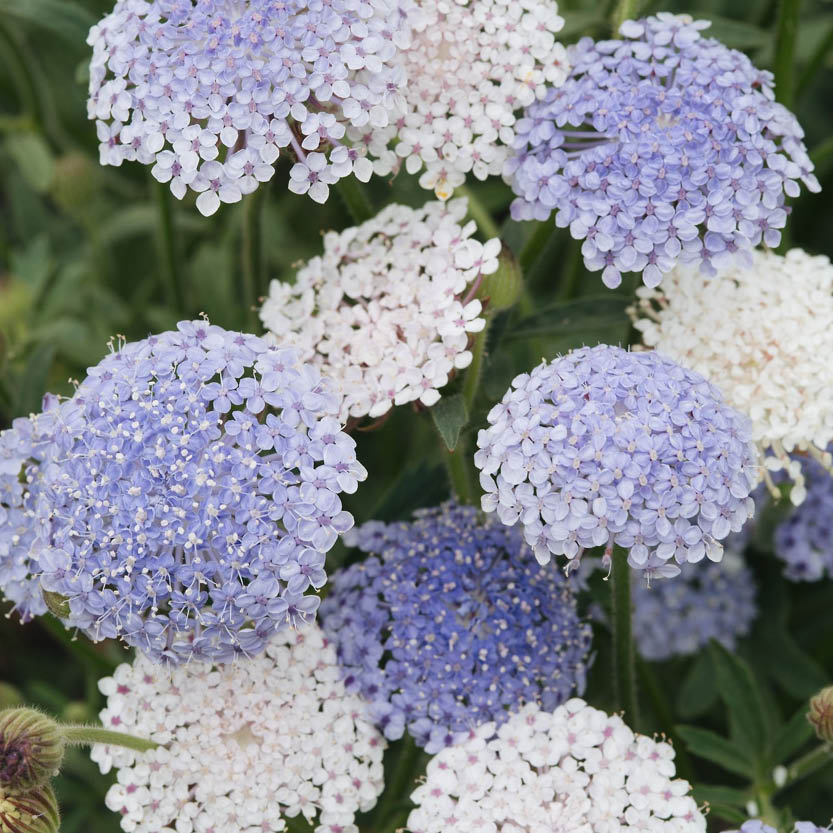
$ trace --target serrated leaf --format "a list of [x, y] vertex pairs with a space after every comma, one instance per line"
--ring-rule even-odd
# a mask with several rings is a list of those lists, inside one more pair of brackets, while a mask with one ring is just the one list
[[783, 764], [799, 750], [814, 734], [812, 727], [807, 718], [807, 706], [803, 703], [796, 713], [784, 724], [779, 729], [774, 739], [772, 760], [777, 764]]
[[703, 651], [694, 660], [678, 691], [676, 704], [679, 714], [686, 719], [691, 719], [705, 712], [714, 704], [718, 697], [718, 693], [714, 673], [708, 653]]
[[745, 661], [730, 652], [713, 639], [709, 645], [709, 652], [720, 694], [728, 709], [731, 726], [745, 748], [755, 752], [756, 760], [763, 761], [770, 739], [770, 728], [763, 703], [758, 691], [758, 684], [751, 670]]
[[753, 778], [754, 764], [746, 755], [742, 749], [713, 731], [694, 726], [681, 725], [676, 727], [677, 734], [685, 743], [689, 751], [694, 755], [710, 761], [733, 773], [749, 778]]
[[52, 182], [55, 166], [53, 154], [46, 141], [39, 134], [29, 131], [10, 134], [5, 140], [5, 148], [17, 166], [25, 180], [32, 189], [39, 193], [45, 193], [49, 188]]
[[435, 425], [449, 451], [453, 452], [457, 445], [460, 434], [468, 420], [468, 414], [462, 394], [454, 394], [454, 395], [442, 397], [430, 410]]

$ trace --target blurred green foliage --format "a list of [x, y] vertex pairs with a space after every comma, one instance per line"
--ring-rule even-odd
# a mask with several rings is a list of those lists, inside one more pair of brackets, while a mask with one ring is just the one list
[[[44, 391], [66, 393], [104, 353], [111, 335], [140, 338], [202, 313], [225, 328], [259, 330], [252, 308], [272, 278], [291, 279], [294, 263], [319, 251], [322, 230], [353, 225], [351, 206], [334, 194], [323, 207], [286, 191], [287, 163], [266, 188], [205, 220], [188, 198], [180, 204], [138, 164], [100, 168], [94, 126], [86, 119], [87, 29], [112, 6], [107, 0], [0, 0], [0, 427], [39, 407]], [[715, 647], [695, 658], [639, 667], [645, 731], [663, 731], [676, 739], [681, 773], [698, 784], [698, 795], [712, 804], [711, 825], [717, 830], [741, 819], [747, 799], [765, 800], [823, 824], [833, 814], [833, 765], [773, 795], [772, 769], [813, 747], [803, 715], [805, 699], [830, 680], [833, 663], [833, 589], [828, 581], [806, 586], [786, 584], [770, 551], [771, 518], [758, 526], [753, 562], [760, 588], [760, 619], [736, 659]], [[433, 504], [448, 496], [446, 444], [467, 448], [488, 407], [502, 395], [512, 377], [541, 359], [583, 344], [628, 342], [631, 332], [624, 309], [635, 286], [633, 279], [613, 293], [584, 271], [576, 243], [566, 234], [508, 220], [509, 188], [498, 180], [470, 186], [524, 266], [527, 294], [517, 306], [496, 316], [490, 332], [483, 382], [468, 414], [463, 407], [462, 379], [455, 379], [437, 414], [396, 408], [382, 429], [358, 434], [360, 456], [371, 475], [348, 506], [358, 520], [403, 518], [416, 506]], [[794, 42], [779, 26], [778, 0], [701, 0], [692, 3], [643, 1], [639, 11], [682, 11], [713, 20], [712, 35], [748, 53], [759, 66], [778, 69], [781, 99], [792, 99], [825, 190], [833, 188], [833, 1], [803, 0]], [[90, 645], [48, 617], [23, 627], [14, 619], [0, 619], [0, 705], [22, 698], [72, 720], [93, 720], [103, 704], [95, 683], [127, 654], [114, 644]], [[118, 831], [118, 819], [102, 805], [108, 783], [82, 751], [72, 750], [58, 787], [65, 833]], [[789, 243], [833, 256], [830, 202], [826, 191], [820, 196], [804, 195], [796, 202], [788, 231]], [[586, 34], [608, 37], [613, 1], [568, 0], [561, 3], [565, 42]], [[429, 197], [404, 173], [390, 180], [376, 179], [363, 190], [375, 209], [393, 200], [416, 206]], [[609, 636], [599, 628], [587, 697], [599, 707], [610, 706]], [[332, 553], [331, 569], [350, 556], [341, 547]], [[404, 752], [397, 743], [387, 757], [392, 769]], [[593, 593], [606, 604], [606, 587], [598, 585]], [[247, 284], [242, 266], [255, 260]], [[262, 235], [246, 234], [259, 221]]]

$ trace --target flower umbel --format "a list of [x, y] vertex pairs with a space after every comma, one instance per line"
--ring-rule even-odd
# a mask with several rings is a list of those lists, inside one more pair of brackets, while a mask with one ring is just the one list
[[[515, 113], [544, 95], [547, 84], [557, 86], [564, 82], [568, 69], [566, 50], [553, 37], [564, 25], [555, 0], [450, 0], [422, 0], [412, 12], [413, 42], [400, 56], [408, 82], [400, 91], [405, 111], [391, 113], [389, 127], [379, 131], [376, 142], [392, 137], [397, 156], [403, 159], [409, 174], [424, 170], [418, 182], [442, 200], [449, 198], [470, 172], [478, 179], [501, 174], [514, 138]], [[359, 138], [361, 133], [352, 127], [347, 134]]]
[[833, 266], [825, 256], [813, 256], [795, 248], [783, 256], [771, 252], [755, 251], [750, 266], [736, 260], [725, 265], [712, 277], [698, 276], [690, 266], [672, 269], [658, 289], [638, 289], [639, 303], [630, 311], [645, 343], [704, 375], [721, 389], [728, 403], [751, 417], [753, 437], [764, 453], [763, 475], [771, 492], [777, 492], [769, 472], [785, 469], [795, 484], [790, 494], [793, 502], [800, 503], [806, 492], [800, 461], [788, 455], [794, 451], [806, 452], [830, 468], [832, 459], [826, 447], [833, 441], [833, 366], [827, 357], [833, 352]]
[[596, 831], [661, 830], [671, 833], [705, 833], [706, 821], [689, 792], [689, 782], [675, 778], [674, 751], [670, 745], [634, 733], [617, 715], [610, 716], [577, 698], [569, 700], [551, 714], [530, 703], [499, 727], [490, 722], [471, 732], [467, 740], [443, 750], [429, 762], [426, 781], [413, 792], [412, 799], [417, 805], [407, 821], [411, 833], [472, 833], [482, 831], [510, 833], [520, 830]]
[[588, 547], [619, 545], [629, 551], [629, 565], [652, 574], [672, 576], [680, 572], [676, 564], [700, 561], [705, 556], [719, 562], [723, 550], [721, 542], [731, 531], [738, 531], [755, 508], [749, 495], [756, 480], [756, 451], [749, 439], [748, 419], [726, 405], [716, 388], [699, 375], [656, 353], [631, 353], [616, 347], [601, 345], [577, 350], [517, 377], [501, 402], [488, 413], [489, 428], [479, 431], [475, 463], [481, 472], [483, 510], [496, 513], [505, 524], [521, 523], [525, 538], [543, 564], [554, 554], [576, 559]]
[[406, 730], [429, 752], [435, 752], [487, 721], [505, 722], [509, 710], [531, 701], [550, 711], [583, 687], [591, 636], [589, 627], [579, 621], [569, 582], [555, 569], [539, 567], [528, 555], [520, 533], [491, 519], [480, 520], [476, 508], [449, 503], [434, 509], [420, 511], [413, 522], [387, 525], [371, 521], [349, 535], [347, 540], [373, 556], [335, 575], [334, 588], [322, 606], [322, 626], [335, 642], [348, 689], [361, 693], [371, 703], [370, 714], [389, 739], [398, 739]]
[[[351, 173], [366, 181], [376, 167], [380, 173], [389, 171], [394, 158], [369, 160], [363, 138], [386, 126], [395, 95], [405, 77], [395, 61], [397, 49], [408, 45], [407, 13], [396, 1], [310, 3], [265, 0], [118, 0], [113, 11], [92, 29], [87, 42], [93, 47], [87, 115], [96, 120], [102, 164], [119, 165], [126, 159], [153, 165], [153, 175], [181, 199], [189, 189], [198, 192], [197, 207], [205, 215], [213, 214], [222, 203], [236, 202], [272, 177], [281, 151], [294, 157], [289, 188], [324, 203], [331, 184]], [[346, 143], [346, 127], [354, 128], [359, 135]]]
[[142, 754], [121, 748], [96, 745], [91, 754], [104, 773], [116, 766], [118, 780], [107, 793], [106, 805], [120, 815], [123, 830], [255, 830], [267, 833], [286, 830], [285, 817], [304, 816], [318, 833], [345, 833], [352, 830], [355, 812], [371, 809], [382, 789], [384, 739], [364, 717], [360, 698], [346, 692], [340, 680], [334, 652], [315, 625], [300, 631], [283, 631], [271, 639], [264, 653], [254, 658], [221, 666], [197, 662], [176, 668], [163, 668], [139, 655], [133, 663], [119, 666], [112, 677], [99, 681], [109, 700], [100, 717], [104, 726], [147, 736], [165, 746]]
[[202, 321], [180, 323], [178, 330], [123, 345], [94, 367], [71, 399], [38, 417], [54, 447], [33, 518], [38, 571], [43, 589], [64, 598], [70, 609], [64, 621], [95, 639], [118, 637], [157, 658], [175, 662], [191, 658], [221, 660], [258, 653], [275, 629], [312, 620], [319, 603], [313, 591], [325, 583], [324, 555], [353, 520], [342, 508], [338, 493], [354, 490], [367, 473], [355, 458], [355, 445], [333, 416], [338, 402], [316, 370], [299, 362], [294, 350], [271, 346], [258, 337], [230, 332]]
[[516, 153], [505, 168], [518, 197], [511, 206], [514, 218], [545, 220], [556, 209], [556, 224], [581, 240], [584, 263], [590, 271], [600, 270], [606, 286], [618, 286], [623, 272], [641, 272], [645, 284], [654, 287], [677, 262], [696, 263], [709, 274], [735, 252], [747, 253], [762, 241], [776, 247], [786, 220], [785, 198], [798, 196], [801, 181], [811, 191], [820, 190], [803, 142], [803, 131], [793, 115], [774, 99], [772, 74], [756, 69], [745, 55], [699, 34], [710, 23], [665, 13], [639, 21], [625, 21], [620, 30], [623, 39], [594, 42], [586, 37], [568, 51], [572, 72], [566, 83], [530, 105], [517, 126]]
[[341, 233], [331, 232], [324, 237], [324, 254], [309, 261], [299, 271], [294, 284], [274, 280], [260, 315], [273, 340], [296, 347], [302, 360], [313, 363], [338, 385], [342, 398], [340, 418], [379, 417], [395, 406], [418, 400], [427, 407], [436, 403], [451, 373], [470, 365], [469, 336], [485, 327], [480, 301], [472, 297], [484, 276], [497, 272], [500, 241], [495, 238], [483, 244], [473, 238], [474, 222], [461, 225], [466, 212], [466, 200], [456, 200], [446, 204], [431, 201], [417, 210], [393, 203], [369, 221]]

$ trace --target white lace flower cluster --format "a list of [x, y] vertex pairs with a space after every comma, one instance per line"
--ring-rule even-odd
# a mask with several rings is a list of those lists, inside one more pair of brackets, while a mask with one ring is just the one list
[[219, 666], [195, 662], [171, 669], [155, 664], [139, 654], [133, 664], [123, 664], [98, 684], [109, 700], [100, 717], [105, 727], [153, 739], [164, 746], [142, 754], [125, 749], [100, 745], [93, 747], [92, 756], [104, 773], [117, 766], [117, 781], [106, 794], [107, 807], [120, 814], [124, 831], [197, 833], [271, 833], [289, 829], [285, 817], [304, 816], [318, 833], [355, 833], [354, 813], [372, 808], [383, 788], [382, 756], [386, 741], [365, 718], [362, 701], [344, 690], [334, 651], [316, 626], [277, 633], [262, 656]]
[[411, 796], [417, 807], [409, 816], [408, 829], [413, 833], [525, 833], [529, 831], [567, 830], [582, 833], [636, 830], [647, 833], [705, 833], [706, 821], [689, 792], [689, 782], [675, 778], [674, 749], [667, 743], [636, 734], [617, 716], [610, 716], [575, 697], [549, 714], [530, 703], [497, 730], [493, 722], [473, 730], [468, 740], [443, 750], [429, 762], [426, 780]]
[[276, 341], [297, 348], [303, 361], [313, 363], [338, 386], [342, 395], [341, 419], [382, 416], [391, 406], [418, 400], [428, 407], [436, 403], [452, 372], [470, 365], [469, 334], [484, 329], [480, 302], [473, 297], [482, 277], [497, 271], [500, 240], [493, 239], [484, 244], [472, 238], [476, 226], [472, 221], [462, 226], [468, 205], [464, 199], [447, 203], [430, 202], [417, 210], [393, 203], [363, 225], [324, 235], [324, 253], [302, 266], [293, 285], [274, 280], [259, 316]]
[[[425, 169], [419, 181], [422, 188], [433, 189], [438, 199], [447, 199], [470, 171], [478, 179], [501, 174], [514, 138], [515, 113], [544, 96], [548, 86], [560, 86], [567, 77], [569, 66], [565, 48], [553, 37], [564, 25], [555, 0], [423, 0], [411, 15], [412, 45], [402, 53], [401, 60], [408, 82], [400, 91], [406, 107], [406, 114], [391, 113], [389, 127], [379, 129], [370, 145], [372, 153], [382, 156], [381, 147], [394, 140], [397, 155], [403, 159], [409, 174]], [[362, 140], [361, 131], [348, 129], [348, 136]]]
[[790, 452], [805, 452], [830, 469], [832, 456], [825, 450], [833, 439], [833, 288], [833, 267], [827, 257], [810, 255], [796, 248], [784, 256], [757, 250], [749, 267], [737, 260], [727, 263], [714, 278], [698, 273], [695, 266], [678, 266], [665, 277], [660, 288], [638, 288], [638, 305], [630, 310], [644, 344], [703, 374], [721, 389], [729, 404], [751, 417], [754, 439], [764, 452], [763, 478], [772, 492], [777, 493], [769, 472], [785, 469], [793, 483], [790, 499], [798, 505], [807, 494], [799, 460], [790, 457]]

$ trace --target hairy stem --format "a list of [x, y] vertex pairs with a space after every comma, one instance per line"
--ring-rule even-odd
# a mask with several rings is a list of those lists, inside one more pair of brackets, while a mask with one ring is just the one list
[[160, 746], [158, 743], [122, 732], [112, 731], [101, 727], [81, 725], [61, 726], [66, 742], [71, 745], [80, 745], [103, 744], [118, 746], [135, 750], [141, 752], [149, 751]]
[[176, 232], [174, 227], [172, 207], [172, 195], [167, 184], [159, 183], [154, 180], [154, 186], [157, 198], [158, 214], [158, 241], [159, 253], [162, 267], [160, 271], [165, 281], [165, 291], [170, 305], [181, 315], [187, 315], [184, 294], [177, 250]]

